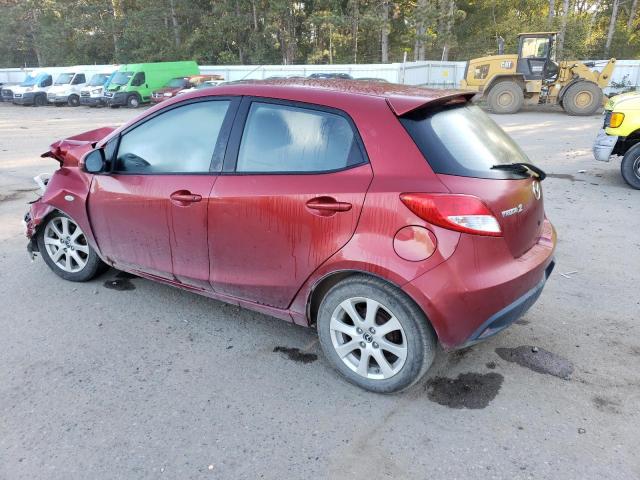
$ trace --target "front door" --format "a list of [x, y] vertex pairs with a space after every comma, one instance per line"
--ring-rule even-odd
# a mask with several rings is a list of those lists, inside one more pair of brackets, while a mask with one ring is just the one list
[[210, 289], [207, 232], [207, 202], [221, 165], [224, 125], [231, 122], [231, 101], [226, 99], [191, 102], [169, 107], [131, 127], [123, 133], [113, 155], [114, 163], [113, 171], [107, 175], [96, 175], [93, 180], [88, 205], [95, 238], [102, 254], [117, 266], [144, 272], [199, 288]]
[[211, 261], [211, 283], [216, 292], [274, 307], [286, 308], [306, 279], [326, 260], [348, 242], [356, 227], [367, 189], [372, 179], [372, 172], [363, 147], [353, 123], [342, 112], [262, 99], [245, 99], [240, 109], [225, 161], [226, 174], [221, 176], [214, 186], [209, 204], [209, 245]]

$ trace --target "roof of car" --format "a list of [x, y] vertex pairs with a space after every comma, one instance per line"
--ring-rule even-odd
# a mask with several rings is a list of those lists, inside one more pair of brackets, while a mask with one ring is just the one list
[[302, 101], [312, 92], [323, 92], [330, 93], [380, 97], [385, 99], [395, 114], [399, 116], [429, 104], [441, 104], [453, 101], [465, 101], [471, 98], [475, 93], [456, 90], [425, 88], [391, 83], [338, 79], [282, 78], [276, 78], [267, 80], [252, 80], [229, 82], [216, 87], [217, 94], [259, 95], [257, 96], [272, 95], [276, 97], [285, 95], [289, 98], [295, 98]]

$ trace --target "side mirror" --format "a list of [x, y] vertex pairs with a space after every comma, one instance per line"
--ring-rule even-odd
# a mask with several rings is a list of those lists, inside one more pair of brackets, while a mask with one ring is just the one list
[[87, 154], [84, 160], [84, 169], [89, 173], [95, 174], [100, 173], [107, 171], [107, 164], [104, 152], [104, 150], [100, 148], [92, 151]]

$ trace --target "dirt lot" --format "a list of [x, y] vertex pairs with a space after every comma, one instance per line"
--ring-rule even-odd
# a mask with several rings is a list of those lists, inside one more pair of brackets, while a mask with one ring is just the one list
[[28, 108], [0, 103], [0, 473], [0, 479], [172, 478], [263, 479], [303, 478], [617, 479], [640, 478], [638, 449], [640, 417], [640, 302], [637, 285], [640, 268], [640, 192], [629, 189], [620, 177], [619, 162], [603, 165], [593, 160], [589, 150], [601, 118], [574, 118], [555, 111], [523, 113], [496, 119], [550, 175], [544, 184], [547, 213], [559, 232], [557, 267], [539, 301], [521, 321], [500, 335], [480, 345], [448, 355], [441, 352], [427, 379], [401, 396], [372, 395], [342, 381], [325, 362], [312, 331], [142, 279], [121, 277], [114, 270], [87, 284], [66, 283], [51, 273], [40, 259], [29, 264], [20, 219], [34, 195], [31, 176], [54, 169], [56, 162], [38, 157], [53, 140], [103, 125], [118, 125], [139, 111], [78, 108]]

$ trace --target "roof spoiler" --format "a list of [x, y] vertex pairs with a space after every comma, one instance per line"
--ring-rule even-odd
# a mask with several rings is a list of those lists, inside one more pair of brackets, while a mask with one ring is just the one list
[[412, 96], [404, 96], [400, 95], [387, 98], [387, 102], [392, 111], [398, 116], [402, 116], [419, 109], [459, 104], [464, 104], [471, 100], [476, 94], [476, 92], [452, 91], [450, 93], [433, 98]]

